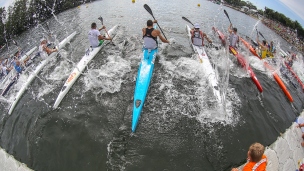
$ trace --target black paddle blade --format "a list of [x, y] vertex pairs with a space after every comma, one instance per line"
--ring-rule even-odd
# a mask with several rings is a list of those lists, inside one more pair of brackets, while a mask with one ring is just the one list
[[101, 22], [103, 26], [103, 18], [101, 16], [97, 19], [101, 21]]
[[260, 32], [258, 33], [266, 40], [262, 33]]
[[194, 26], [194, 24], [189, 20], [185, 17], [183, 17], [181, 18], [188, 22]]
[[232, 24], [230, 20], [229, 16], [226, 10], [224, 8], [224, 12], [227, 17], [228, 18], [230, 23]]
[[146, 4], [144, 4], [144, 8], [151, 14], [154, 19], [155, 21], [155, 19], [152, 12], [151, 8]]

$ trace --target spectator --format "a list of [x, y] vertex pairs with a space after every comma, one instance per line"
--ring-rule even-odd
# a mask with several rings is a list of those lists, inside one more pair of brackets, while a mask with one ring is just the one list
[[[267, 162], [267, 158], [264, 154], [265, 148], [262, 144], [258, 143], [253, 143], [249, 148], [249, 149], [247, 153], [247, 162], [244, 166], [242, 170], [245, 171], [266, 171]], [[239, 171], [239, 169], [238, 168], [234, 168], [230, 171]]]

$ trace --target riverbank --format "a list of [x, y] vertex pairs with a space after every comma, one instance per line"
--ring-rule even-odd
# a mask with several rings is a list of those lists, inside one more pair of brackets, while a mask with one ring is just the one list
[[263, 18], [259, 18], [256, 16], [248, 14], [242, 11], [238, 8], [231, 6], [227, 4], [222, 4], [225, 6], [231, 8], [235, 10], [243, 13], [249, 16], [258, 20], [261, 20], [263, 24], [273, 31], [277, 33], [279, 35], [285, 40], [292, 45], [293, 45], [294, 49], [295, 50], [303, 54], [304, 54], [304, 41], [299, 39], [297, 36], [297, 31], [285, 26], [280, 23], [269, 19], [264, 17]]

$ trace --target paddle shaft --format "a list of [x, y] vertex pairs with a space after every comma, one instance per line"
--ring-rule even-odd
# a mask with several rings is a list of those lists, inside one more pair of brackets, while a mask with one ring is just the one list
[[[154, 20], [156, 20], [154, 16], [150, 7], [146, 4], [144, 4], [144, 8], [150, 13]], [[162, 29], [161, 28], [158, 23], [156, 23], [160, 29], [166, 40], [167, 40], [167, 39]]]
[[[101, 22], [103, 26], [103, 18], [101, 17], [98, 18]], [[111, 38], [107, 30], [106, 29], [105, 27], [105, 31], [109, 38]], [[110, 41], [112, 42], [112, 38]]]
[[232, 25], [232, 23], [226, 10], [224, 10], [224, 12], [228, 19], [231, 25]]
[[183, 17], [181, 18], [188, 22], [192, 25], [194, 26], [194, 25], [190, 20], [185, 17]]

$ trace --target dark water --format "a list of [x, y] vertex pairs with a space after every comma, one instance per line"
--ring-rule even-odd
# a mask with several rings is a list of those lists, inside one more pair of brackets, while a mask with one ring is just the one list
[[[261, 95], [247, 74], [239, 66], [232, 56], [228, 57], [224, 49], [217, 51], [213, 49], [206, 50], [219, 72], [222, 89], [226, 89], [225, 100], [225, 111], [214, 102], [206, 77], [203, 73], [199, 63], [190, 46], [185, 30], [185, 21], [180, 18], [184, 16], [194, 22], [200, 22], [204, 30], [214, 42], [218, 43], [217, 37], [211, 32], [211, 27], [215, 26], [226, 33], [229, 22], [222, 10], [226, 9], [234, 26], [238, 27], [240, 35], [246, 35], [254, 38], [253, 28], [256, 24], [267, 39], [271, 39], [280, 44], [283, 49], [291, 47], [273, 32], [256, 20], [231, 9], [205, 1], [159, 1], [139, 0], [135, 2], [114, 0], [102, 0], [64, 12], [49, 20], [50, 29], [59, 41], [75, 30], [79, 33], [61, 52], [61, 58], [52, 60], [33, 82], [19, 102], [11, 116], [7, 115], [9, 104], [19, 87], [26, 78], [22, 78], [5, 99], [1, 99], [1, 134], [0, 145], [17, 159], [25, 163], [34, 170], [126, 170], [130, 171], [151, 170], [198, 171], [227, 170], [245, 161], [247, 149], [250, 144], [256, 141], [269, 146], [290, 125], [303, 109], [303, 94], [301, 90], [289, 84], [288, 80], [283, 79], [295, 101], [290, 103], [270, 74], [266, 72], [259, 60], [252, 56], [247, 57], [265, 91]], [[153, 78], [137, 130], [135, 134], [131, 134], [131, 123], [134, 89], [138, 66], [141, 58], [141, 29], [152, 16], [142, 6], [147, 2], [172, 45], [161, 45], [161, 49], [156, 61]], [[61, 103], [59, 109], [53, 110], [52, 107], [63, 84], [70, 72], [83, 55], [88, 44], [87, 35], [91, 22], [96, 22], [100, 26], [97, 19], [100, 15], [104, 18], [104, 23], [108, 29], [117, 24], [119, 28], [113, 41], [115, 45], [107, 44], [90, 63], [85, 71]], [[22, 35], [18, 40], [26, 50], [38, 44], [45, 31], [46, 22]], [[229, 67], [229, 77], [223, 74]], [[199, 2], [202, 7], [196, 7]], [[303, 72], [299, 66], [298, 72]], [[228, 78], [227, 90], [225, 85]], [[229, 66], [224, 62], [228, 60]]]

